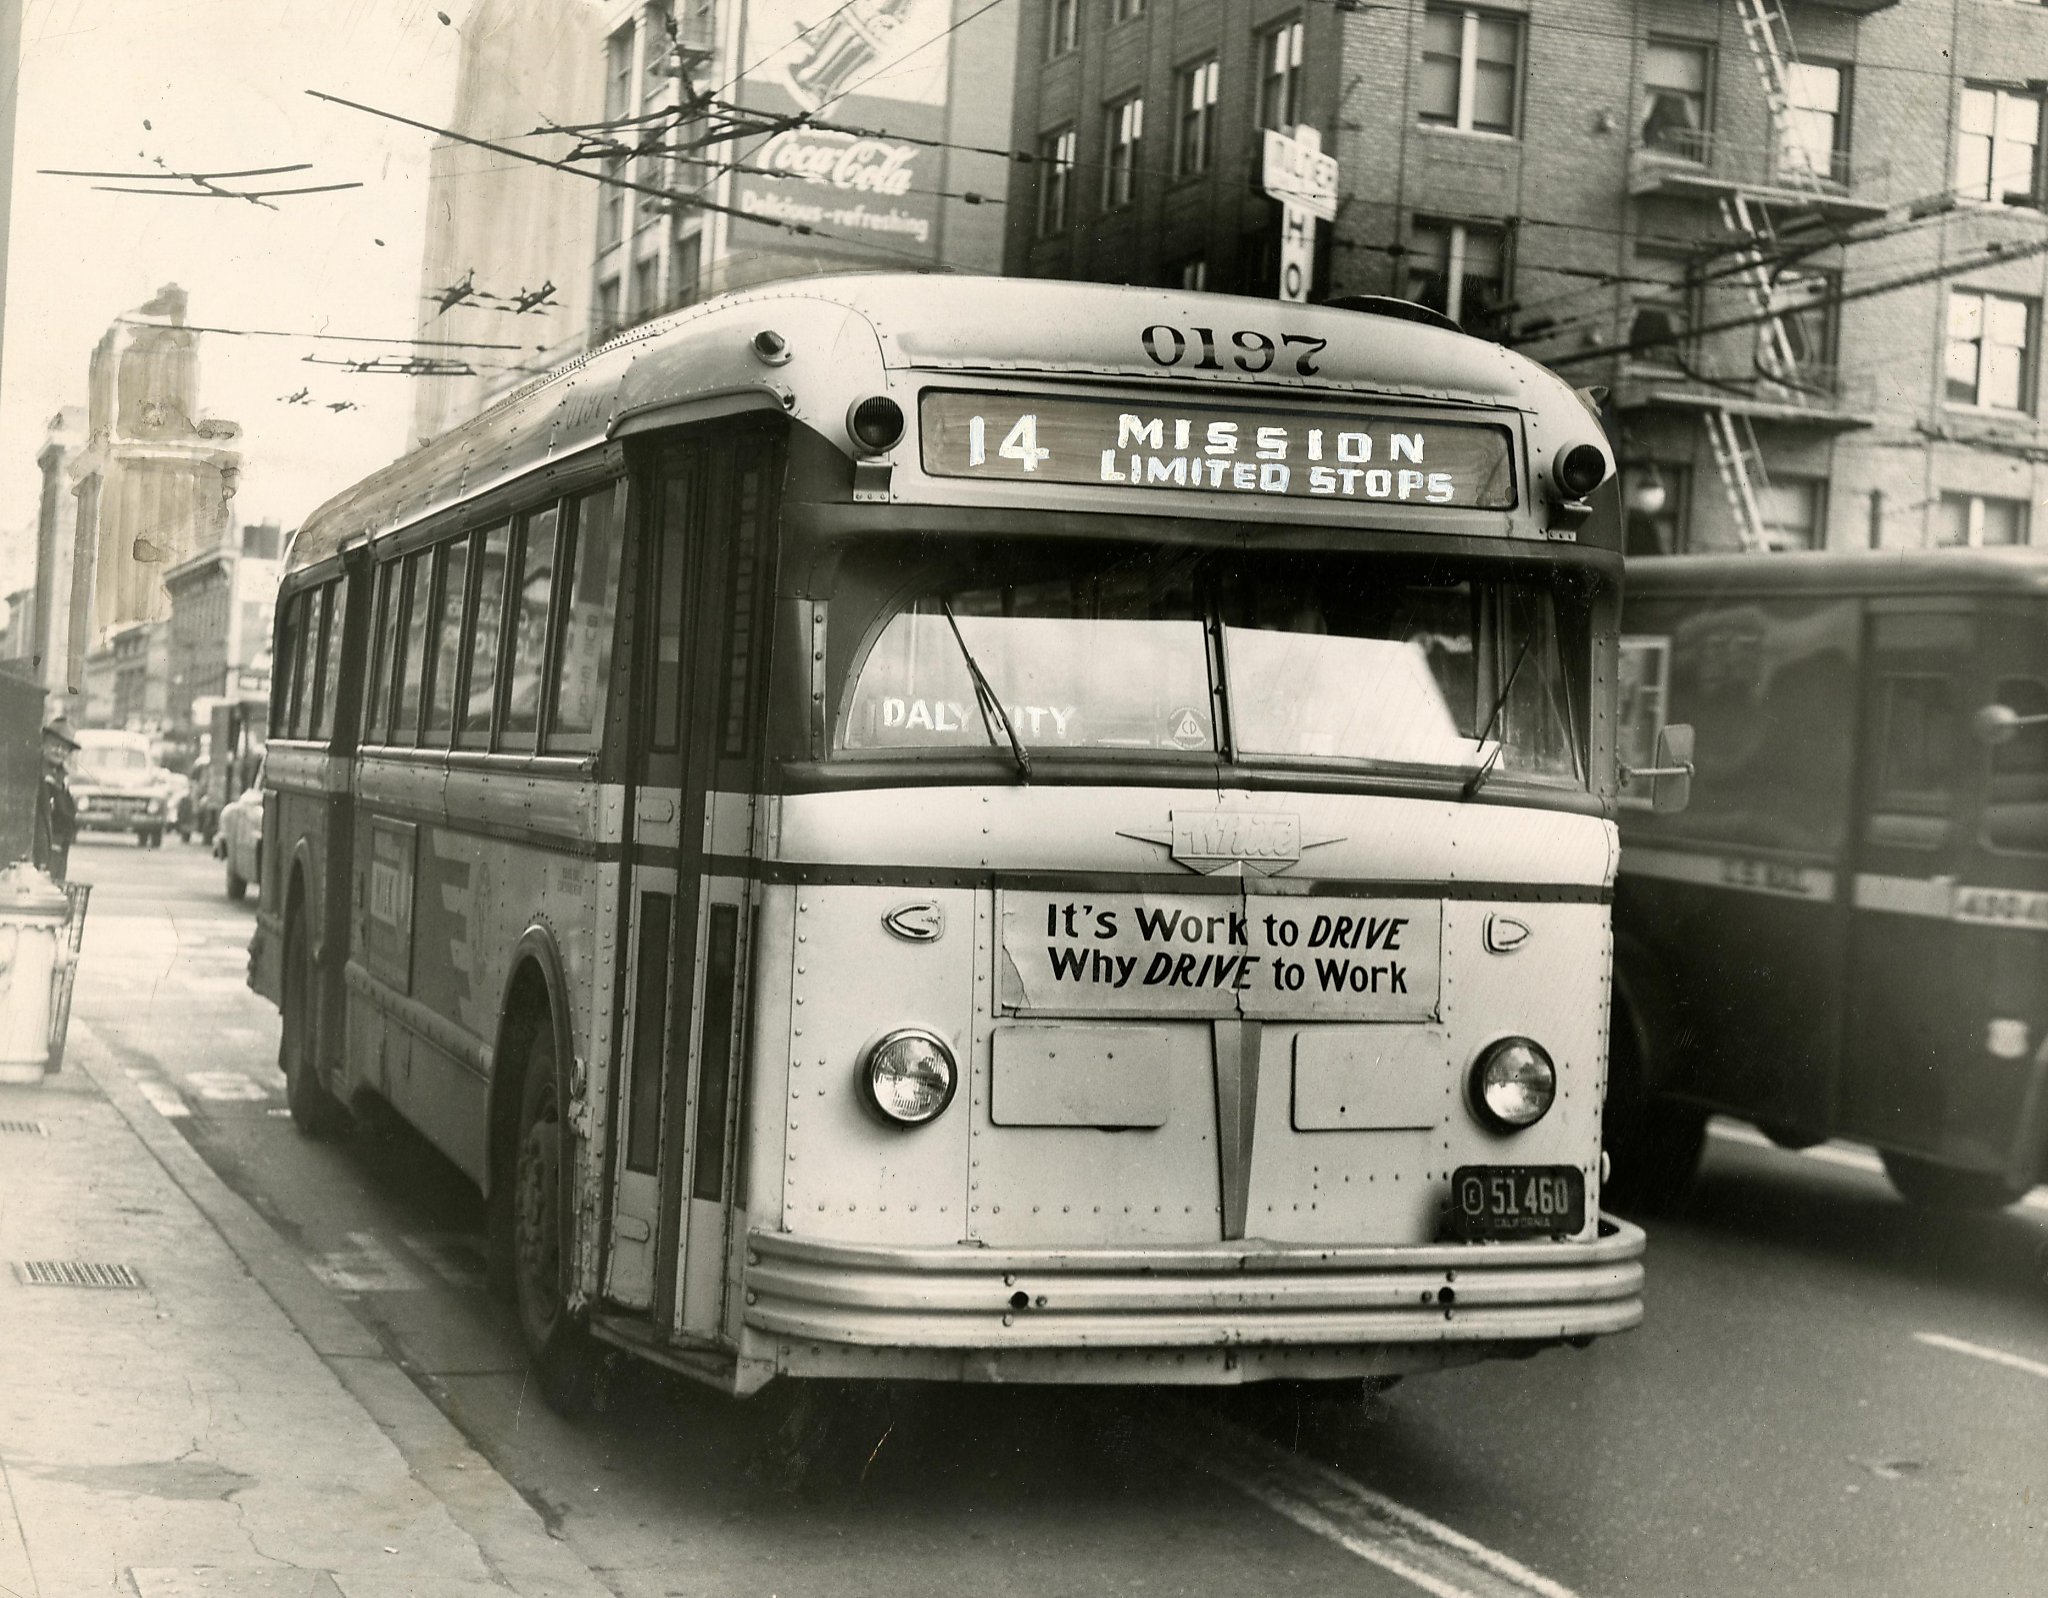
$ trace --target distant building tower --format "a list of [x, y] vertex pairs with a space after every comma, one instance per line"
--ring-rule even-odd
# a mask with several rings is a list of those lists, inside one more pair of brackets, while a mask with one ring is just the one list
[[[169, 285], [139, 311], [115, 320], [94, 350], [90, 366], [87, 447], [70, 466], [78, 501], [74, 592], [81, 583], [89, 587], [92, 638], [74, 637], [68, 643], [75, 656], [110, 641], [126, 628], [165, 622], [170, 610], [165, 574], [194, 554], [218, 545], [228, 529], [240, 462], [239, 452], [226, 446], [240, 433], [237, 425], [199, 415], [197, 334], [185, 327], [186, 295]], [[116, 706], [122, 720], [150, 717], [132, 696]]]
[[65, 407], [50, 419], [37, 461], [41, 476], [36, 534], [36, 562], [32, 614], [33, 638], [18, 638], [19, 653], [33, 662], [47, 692], [53, 696], [82, 691], [78, 662], [72, 657], [72, 637], [85, 638], [90, 630], [90, 588], [74, 589], [73, 576], [76, 547], [78, 502], [71, 467], [86, 446], [86, 413], [82, 407]]
[[[414, 442], [451, 428], [543, 369], [580, 353], [589, 329], [589, 270], [595, 221], [589, 180], [444, 138], [430, 152], [419, 337], [519, 344], [517, 352], [421, 348], [421, 355], [447, 357], [473, 370], [415, 380]], [[596, 119], [602, 95], [592, 67], [599, 48], [599, 9], [594, 0], [479, 0], [461, 26], [462, 47], [451, 130], [553, 155], [527, 136], [546, 121], [570, 127]]]

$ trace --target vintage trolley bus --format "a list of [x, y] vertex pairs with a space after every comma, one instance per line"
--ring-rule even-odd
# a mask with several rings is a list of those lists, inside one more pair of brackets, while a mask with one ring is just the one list
[[780, 1375], [1214, 1383], [1395, 1373], [1590, 1339], [1640, 1319], [1642, 1232], [1601, 1214], [1600, 1124], [1611, 944], [1619, 550], [1580, 533], [1612, 463], [1591, 412], [1561, 380], [1414, 307], [1320, 308], [1107, 286], [853, 275], [729, 296], [637, 329], [328, 503], [297, 534], [282, 591], [256, 985], [280, 1003], [291, 1110], [314, 1129], [366, 1094], [390, 1104], [483, 1187], [539, 1370], [569, 1401], [596, 1345], [622, 1346], [741, 1393]]
[[1790, 1148], [1841, 1136], [1875, 1146], [1901, 1195], [1924, 1204], [1988, 1207], [2018, 1199], [2048, 1171], [2048, 550], [1667, 557], [1632, 561], [1623, 662], [1625, 735], [1646, 751], [1666, 715], [1694, 726], [1697, 771], [1687, 812], [1663, 817], [1625, 793], [1617, 923], [1616, 1015], [1610, 1141], [1620, 1173], [1651, 1203], [1676, 1196], [1698, 1161], [1707, 1111], [1743, 1116]]

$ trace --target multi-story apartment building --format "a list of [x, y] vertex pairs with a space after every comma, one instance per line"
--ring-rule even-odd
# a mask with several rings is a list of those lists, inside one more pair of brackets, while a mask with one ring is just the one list
[[1384, 293], [1419, 300], [1598, 389], [1621, 454], [1632, 548], [1887, 548], [2048, 540], [2035, 511], [2048, 500], [2048, 434], [2041, 429], [2043, 296], [2048, 286], [2048, 169], [2043, 160], [2048, 5], [2021, 0], [1317, 0], [1022, 0], [1015, 145], [1030, 156], [1010, 194], [1006, 263], [1015, 272], [1276, 293], [1280, 208], [1260, 190], [1263, 131], [1313, 129], [1339, 166], [1340, 209], [1319, 240], [1313, 298]]
[[252, 667], [268, 653], [280, 565], [281, 527], [275, 523], [254, 523], [241, 526], [238, 536], [169, 570], [164, 579], [171, 605], [168, 631], [166, 730], [181, 737], [201, 729], [206, 719], [203, 701], [245, 692]]

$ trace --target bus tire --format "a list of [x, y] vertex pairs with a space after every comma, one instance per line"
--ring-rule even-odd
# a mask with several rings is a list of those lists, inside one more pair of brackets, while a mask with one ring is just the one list
[[1617, 1005], [1612, 1028], [1609, 1080], [1603, 1122], [1603, 1146], [1612, 1163], [1602, 1193], [1602, 1207], [1634, 1215], [1667, 1214], [1679, 1204], [1690, 1187], [1703, 1153], [1706, 1121], [1704, 1111], [1657, 1097], [1649, 1088], [1634, 1018]]
[[239, 902], [245, 899], [248, 883], [230, 863], [226, 870], [225, 885], [226, 896], [232, 901]]
[[282, 955], [279, 1064], [285, 1078], [287, 1107], [296, 1130], [310, 1138], [330, 1136], [347, 1129], [351, 1120], [344, 1106], [320, 1082], [311, 1039], [310, 1009], [313, 990], [311, 960], [301, 916], [295, 907], [287, 926]]
[[1961, 1169], [1897, 1151], [1885, 1150], [1879, 1152], [1889, 1181], [1902, 1198], [1919, 1209], [1950, 1212], [1995, 1210], [2005, 1208], [2024, 1196], [2024, 1189], [2016, 1190], [2001, 1173]]
[[595, 1406], [602, 1351], [571, 1311], [565, 1286], [563, 1163], [567, 1156], [551, 1019], [543, 1013], [530, 1034], [520, 1085], [520, 1106], [511, 1189], [511, 1261], [516, 1308], [530, 1363], [543, 1398], [558, 1414], [575, 1418]]

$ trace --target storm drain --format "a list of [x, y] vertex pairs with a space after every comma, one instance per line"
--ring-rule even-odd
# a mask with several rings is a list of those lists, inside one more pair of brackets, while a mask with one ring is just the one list
[[140, 1289], [145, 1285], [137, 1272], [129, 1265], [69, 1260], [30, 1260], [15, 1263], [16, 1274], [22, 1285], [111, 1289]]
[[41, 1137], [47, 1135], [45, 1128], [41, 1122], [22, 1120], [0, 1120], [0, 1134], [11, 1134]]

